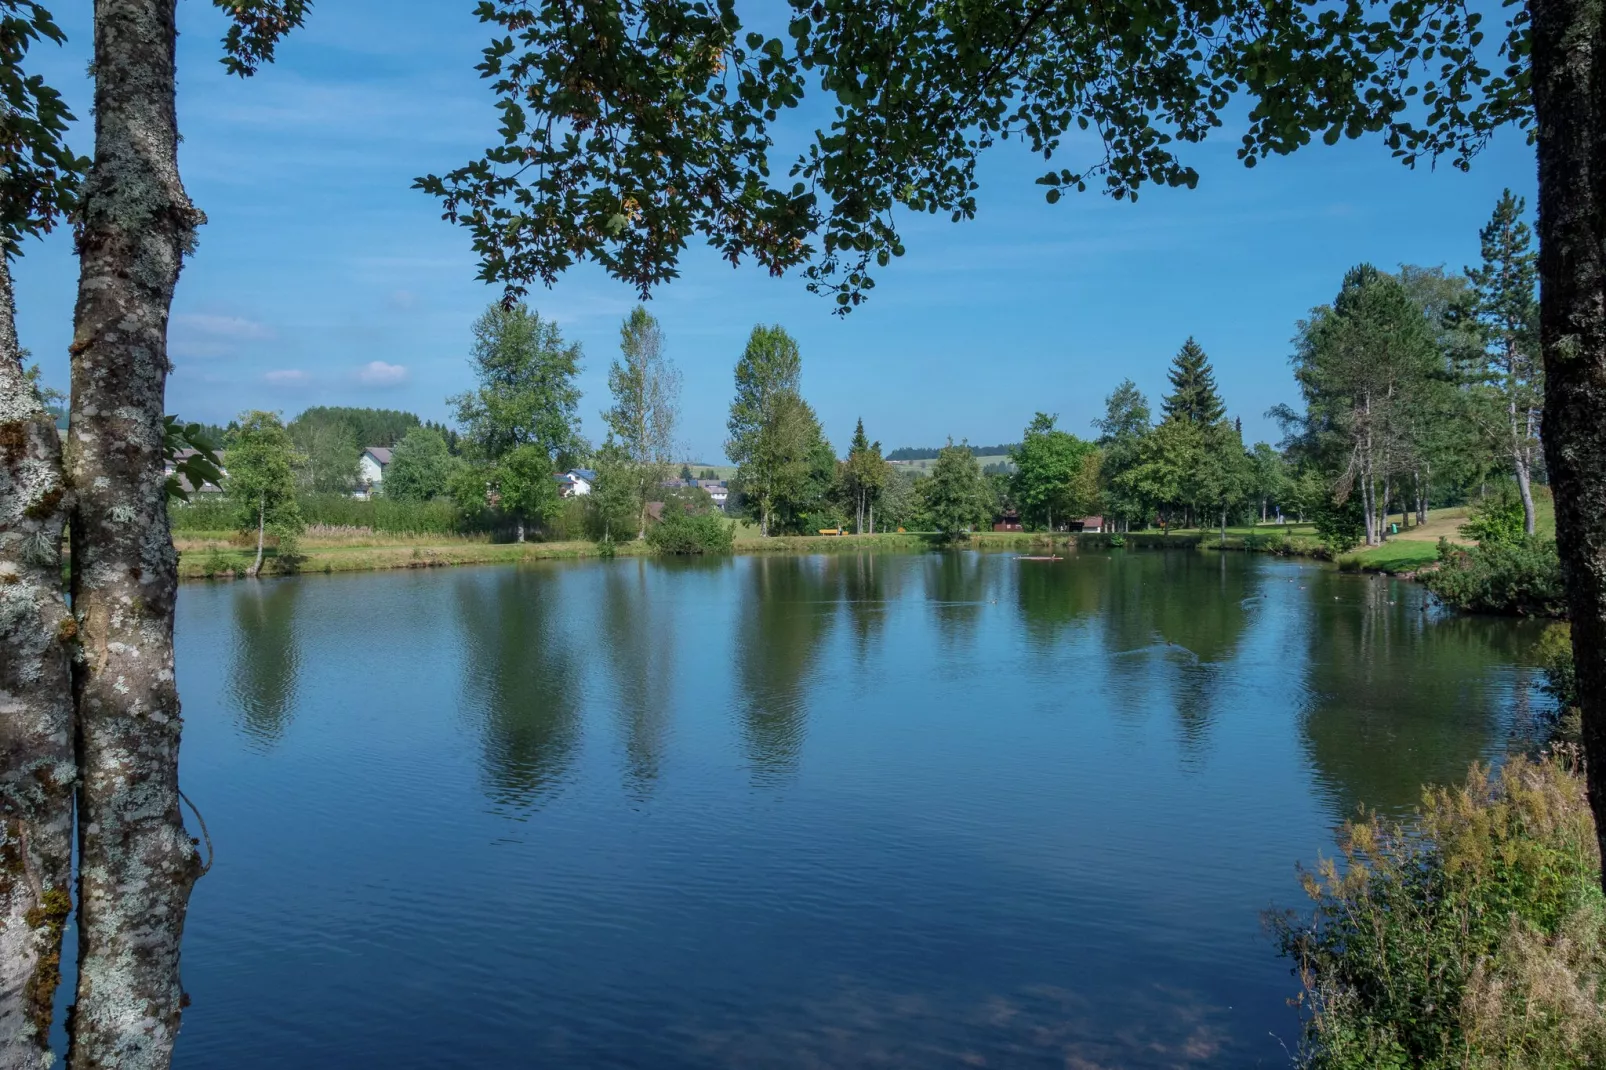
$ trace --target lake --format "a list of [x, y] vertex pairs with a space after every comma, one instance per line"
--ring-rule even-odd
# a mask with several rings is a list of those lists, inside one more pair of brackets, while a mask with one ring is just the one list
[[1361, 803], [1404, 813], [1425, 781], [1459, 778], [1471, 761], [1498, 756], [1547, 708], [1530, 665], [1535, 627], [1514, 621], [1443, 617], [1415, 585], [1256, 555], [1115, 550], [1031, 563], [1002, 554], [747, 556], [715, 561], [615, 560], [184, 586], [178, 605], [178, 662], [186, 718], [182, 782], [207, 819], [217, 864], [195, 889], [185, 944], [186, 1011], [177, 1067], [890, 1067], [1133, 1068], [1285, 1066], [1298, 1038], [1293, 979], [1261, 928], [1263, 909], [1303, 905], [1294, 866], [1332, 849], [1334, 828]]

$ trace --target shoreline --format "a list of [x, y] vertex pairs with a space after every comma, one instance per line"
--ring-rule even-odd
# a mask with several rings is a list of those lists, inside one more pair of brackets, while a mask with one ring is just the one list
[[[1040, 533], [988, 532], [974, 534], [962, 547], [990, 551], [1060, 549], [1076, 551], [1118, 548], [1263, 553], [1333, 563], [1342, 571], [1381, 573], [1409, 579], [1436, 558], [1436, 544], [1417, 542], [1430, 552], [1399, 553], [1409, 540], [1393, 540], [1374, 550], [1334, 557], [1310, 536], [1289, 536], [1282, 532], [1229, 535], [1224, 543], [1213, 533], [1048, 535]], [[264, 559], [262, 576], [287, 576], [603, 558], [597, 543], [586, 540], [514, 543], [443, 541], [438, 537], [375, 536], [376, 542], [335, 543], [308, 547], [294, 568], [280, 569], [272, 552]], [[879, 552], [929, 552], [943, 548], [936, 535], [916, 533], [884, 533], [873, 535], [819, 536], [785, 536], [737, 541], [732, 554]], [[191, 540], [179, 533], [174, 545], [179, 545], [178, 577], [185, 581], [241, 579], [255, 556], [254, 547], [240, 547], [217, 540]], [[658, 556], [645, 542], [615, 543], [612, 556]]]

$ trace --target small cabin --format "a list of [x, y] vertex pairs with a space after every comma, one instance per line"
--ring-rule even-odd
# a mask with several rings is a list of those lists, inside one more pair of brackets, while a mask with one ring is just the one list
[[1068, 527], [1070, 531], [1082, 533], [1101, 533], [1105, 531], [1105, 519], [1101, 516], [1090, 516], [1069, 522]]
[[1012, 510], [1005, 510], [992, 527], [995, 532], [1020, 532], [1024, 530], [1018, 511]]

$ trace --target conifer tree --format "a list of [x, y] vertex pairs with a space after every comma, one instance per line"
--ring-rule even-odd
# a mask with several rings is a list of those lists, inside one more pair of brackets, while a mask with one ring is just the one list
[[1163, 403], [1163, 418], [1167, 420], [1180, 419], [1199, 425], [1212, 425], [1224, 418], [1225, 408], [1217, 390], [1212, 367], [1202, 347], [1190, 335], [1174, 359], [1168, 377], [1174, 392], [1165, 397]]
[[1487, 226], [1480, 232], [1483, 265], [1465, 271], [1475, 290], [1478, 318], [1484, 329], [1487, 345], [1474, 359], [1470, 375], [1475, 389], [1491, 403], [1474, 409], [1487, 436], [1499, 444], [1501, 455], [1511, 464], [1523, 505], [1525, 530], [1530, 536], [1535, 531], [1535, 513], [1530, 477], [1539, 458], [1541, 412], [1544, 394], [1543, 373], [1539, 349], [1538, 257], [1532, 246], [1530, 229], [1522, 219], [1526, 203], [1507, 189], [1503, 193]]

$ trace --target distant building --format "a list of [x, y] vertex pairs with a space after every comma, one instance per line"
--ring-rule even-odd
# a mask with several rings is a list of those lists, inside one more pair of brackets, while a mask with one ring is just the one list
[[1005, 510], [992, 527], [995, 532], [1019, 532], [1024, 530], [1018, 512], [1014, 510]]
[[[165, 462], [164, 473], [165, 477], [173, 477], [177, 470], [177, 465], [199, 453], [195, 448], [185, 448], [175, 452], [172, 458]], [[187, 477], [179, 474], [177, 483], [189, 495], [221, 493], [221, 488], [211, 483], [205, 483], [199, 488], [192, 486]], [[220, 468], [221, 475], [227, 476], [226, 469]]]
[[387, 447], [372, 446], [364, 448], [359, 458], [359, 468], [358, 489], [354, 496], [361, 498], [369, 498], [374, 488], [382, 484], [385, 470], [392, 461], [392, 449]]
[[1086, 533], [1102, 533], [1105, 529], [1105, 519], [1101, 516], [1089, 516], [1070, 523], [1071, 530]]
[[595, 485], [598, 475], [594, 470], [584, 469], [576, 469], [554, 476], [560, 487], [560, 497], [566, 498], [590, 495]]
[[722, 480], [696, 480], [695, 485], [709, 494], [716, 506], [723, 510], [726, 506], [729, 496], [729, 490], [727, 482]]

